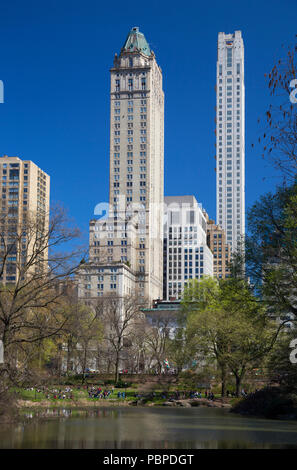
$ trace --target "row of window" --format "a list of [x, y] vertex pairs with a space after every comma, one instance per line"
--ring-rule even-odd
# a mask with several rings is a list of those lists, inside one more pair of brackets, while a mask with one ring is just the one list
[[[128, 91], [133, 91], [134, 89], [134, 82], [133, 78], [129, 78], [128, 81], [128, 85], [127, 87]], [[116, 79], [115, 82], [115, 91], [117, 92], [121, 91], [121, 83], [120, 79]], [[146, 78], [142, 77], [141, 80], [140, 84], [141, 90], [146, 90]]]

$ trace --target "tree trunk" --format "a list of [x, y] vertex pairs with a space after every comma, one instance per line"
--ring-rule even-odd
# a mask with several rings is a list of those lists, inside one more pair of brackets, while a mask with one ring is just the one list
[[83, 367], [82, 382], [84, 385], [85, 379], [86, 364], [87, 360], [87, 346], [85, 345], [83, 360]]
[[240, 389], [241, 381], [242, 377], [236, 374], [235, 373], [236, 385], [236, 397], [239, 397], [240, 393]]
[[115, 371], [115, 382], [118, 383], [119, 379], [119, 355], [117, 352], [116, 356]]
[[159, 373], [161, 376], [162, 368], [162, 364], [159, 360], [158, 362]]
[[6, 326], [4, 326], [3, 332], [1, 340], [2, 340], [3, 356], [4, 363], [6, 364], [7, 361], [6, 360], [7, 356], [5, 355], [6, 341], [6, 335], [7, 333]]
[[70, 367], [70, 363], [72, 350], [72, 340], [70, 339], [68, 339], [67, 346], [67, 358], [66, 371], [67, 375], [68, 375]]
[[221, 366], [221, 394], [222, 398], [226, 396], [225, 395], [226, 389], [225, 391], [226, 385], [226, 368], [223, 364], [223, 366]]

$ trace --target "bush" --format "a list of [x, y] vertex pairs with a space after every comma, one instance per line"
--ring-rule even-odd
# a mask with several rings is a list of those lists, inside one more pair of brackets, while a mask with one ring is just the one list
[[232, 412], [244, 414], [263, 416], [269, 418], [289, 417], [297, 420], [297, 395], [290, 394], [286, 390], [279, 387], [267, 387], [259, 391], [251, 394], [250, 394], [245, 398], [235, 403], [231, 410]]
[[104, 383], [104, 385], [112, 385], [116, 382], [113, 380], [107, 379], [109, 380], [105, 380]]
[[120, 381], [116, 383], [115, 386], [117, 388], [127, 388], [132, 386], [132, 382], [126, 382]]

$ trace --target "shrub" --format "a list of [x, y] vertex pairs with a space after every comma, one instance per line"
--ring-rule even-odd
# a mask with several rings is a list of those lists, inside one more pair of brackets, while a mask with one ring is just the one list
[[267, 418], [275, 418], [287, 416], [297, 419], [297, 396], [286, 392], [285, 390], [278, 387], [267, 387], [259, 391], [250, 394], [245, 398], [235, 403], [231, 410], [232, 412], [246, 414], [263, 416]]
[[115, 386], [117, 388], [126, 388], [131, 387], [132, 383], [133, 382], [126, 382], [120, 381], [116, 383]]

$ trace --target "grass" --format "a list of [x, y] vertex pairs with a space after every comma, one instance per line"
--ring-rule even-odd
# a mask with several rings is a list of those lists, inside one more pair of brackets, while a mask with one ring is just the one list
[[[48, 400], [52, 402], [66, 402], [70, 403], [74, 401], [78, 401], [82, 399], [87, 399], [93, 401], [101, 400], [103, 399], [89, 398], [87, 389], [82, 389], [78, 390], [73, 388], [71, 394], [72, 392], [73, 399], [68, 398], [62, 399], [54, 399], [53, 397], [54, 393], [50, 392], [50, 398], [48, 399], [46, 394], [42, 392], [35, 392], [35, 390], [28, 390], [21, 388], [14, 388], [14, 391], [20, 399], [27, 401], [38, 402], [45, 400]], [[118, 392], [125, 392], [125, 400], [135, 400], [135, 388], [130, 388], [124, 389], [115, 389], [107, 399], [108, 400], [112, 399], [117, 401], [121, 401], [124, 399], [118, 397]], [[63, 395], [64, 387], [54, 386], [50, 390], [56, 389], [58, 390], [61, 388]]]
[[[140, 399], [145, 403], [153, 403], [156, 405], [161, 405], [170, 398], [171, 394], [176, 391], [190, 391], [192, 388], [183, 384], [173, 383], [168, 386], [157, 384], [160, 386], [154, 387], [152, 383], [152, 389], [143, 390], [141, 381], [140, 383], [134, 383], [130, 386], [126, 388], [114, 388], [114, 390], [107, 399], [93, 398], [89, 398], [88, 391], [82, 384], [73, 385], [69, 385], [73, 399], [67, 398], [63, 399], [53, 398], [54, 393], [50, 391], [50, 398], [47, 398], [47, 393], [39, 392], [32, 390], [28, 390], [21, 388], [14, 388], [13, 390], [17, 395], [19, 399], [36, 403], [44, 401], [48, 401], [50, 406], [61, 406], [62, 402], [66, 406], [71, 406], [72, 403], [78, 405], [81, 400], [81, 402], [86, 400], [90, 403], [103, 402], [111, 401], [116, 403], [136, 401]], [[62, 395], [65, 389], [68, 385], [61, 384], [59, 385], [53, 385], [49, 386], [49, 390], [61, 390]], [[100, 385], [103, 391], [104, 389], [111, 390], [113, 384], [106, 384], [105, 386], [101, 384], [92, 383], [87, 385], [89, 385], [89, 390], [94, 384], [96, 388]], [[125, 398], [118, 397], [118, 392], [125, 392]], [[162, 393], [166, 392], [168, 398], [162, 398]], [[215, 399], [220, 398], [220, 394], [215, 394]], [[157, 396], [150, 396], [153, 391]], [[136, 397], [135, 394], [140, 394], [140, 397]], [[204, 394], [202, 390], [202, 398], [204, 398]], [[65, 396], [69, 396], [68, 392]]]

